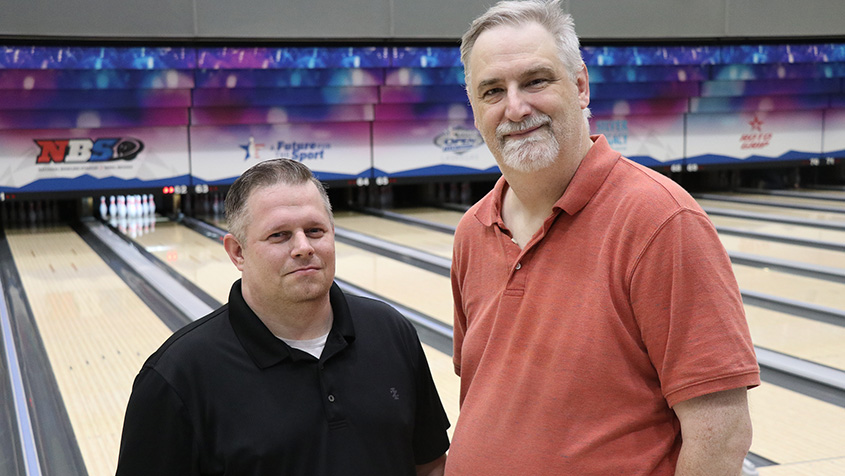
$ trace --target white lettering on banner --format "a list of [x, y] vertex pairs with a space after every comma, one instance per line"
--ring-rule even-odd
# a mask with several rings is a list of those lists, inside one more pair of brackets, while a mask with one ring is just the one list
[[596, 120], [596, 134], [603, 134], [611, 147], [618, 149], [622, 149], [627, 146], [628, 138], [628, 122], [625, 118], [620, 120]]
[[433, 143], [444, 152], [451, 152], [461, 155], [483, 144], [483, 139], [477, 129], [459, 126], [455, 127], [450, 127], [434, 138]]
[[290, 158], [297, 161], [325, 159], [325, 151], [333, 146], [329, 143], [287, 141], [279, 140], [275, 145], [271, 144], [267, 147], [262, 143], [256, 143], [254, 137], [251, 136], [247, 144], [239, 146], [246, 151], [245, 159], [262, 159], [259, 155], [260, 150], [265, 147], [272, 152], [274, 156], [280, 156]]

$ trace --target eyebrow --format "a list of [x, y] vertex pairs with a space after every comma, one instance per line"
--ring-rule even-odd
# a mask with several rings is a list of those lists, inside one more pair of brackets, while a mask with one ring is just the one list
[[[525, 71], [520, 75], [520, 79], [523, 79], [535, 76], [539, 74], [546, 74], [557, 77], [557, 74], [553, 68], [544, 65], [540, 65], [531, 68]], [[477, 84], [476, 89], [477, 91], [500, 82], [501, 82], [501, 78], [492, 78], [483, 80]]]

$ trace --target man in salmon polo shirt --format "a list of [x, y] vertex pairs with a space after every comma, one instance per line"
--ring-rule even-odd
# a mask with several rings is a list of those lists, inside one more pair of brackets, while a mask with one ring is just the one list
[[736, 281], [728, 258], [709, 219], [687, 192], [665, 177], [620, 156], [602, 135], [589, 135], [589, 82], [571, 17], [562, 12], [558, 0], [548, 1], [500, 2], [474, 21], [462, 40], [461, 52], [475, 123], [503, 173], [493, 190], [466, 213], [456, 230], [452, 274], [455, 310], [454, 366], [461, 379], [461, 411], [446, 466], [446, 475], [681, 475], [739, 476], [752, 436], [746, 393], [761, 380]]

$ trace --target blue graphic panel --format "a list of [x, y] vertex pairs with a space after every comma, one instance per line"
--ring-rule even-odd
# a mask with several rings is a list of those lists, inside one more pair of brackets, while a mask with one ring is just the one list
[[0, 69], [91, 69], [95, 70], [110, 69], [152, 70], [159, 69], [192, 69], [196, 67], [195, 49], [190, 48], [104, 47], [58, 47], [48, 46], [16, 47], [0, 47]]
[[197, 67], [204, 69], [273, 69], [296, 68], [312, 69], [329, 68], [375, 68], [388, 66], [388, 48], [380, 47], [358, 47], [336, 48], [317, 47], [307, 48], [265, 48], [261, 47], [249, 48], [240, 48], [220, 47], [218, 48], [200, 48], [197, 53]]
[[458, 47], [393, 47], [390, 65], [396, 67], [435, 68], [461, 67], [463, 66], [460, 60], [460, 52]]
[[462, 67], [450, 67], [448, 68], [395, 68], [388, 69], [386, 73], [385, 84], [393, 86], [424, 86], [446, 84], [456, 84], [461, 85], [465, 84], [464, 72]]
[[706, 81], [702, 82], [700, 96], [704, 97], [723, 96], [749, 96], [772, 95], [802, 95], [833, 94], [841, 91], [841, 81], [837, 79], [824, 79], [816, 80], [808, 79], [806, 80], [786, 80], [738, 81]]
[[828, 61], [836, 52], [832, 44], [810, 45], [811, 44], [773, 45], [767, 44], [765, 45], [730, 45], [722, 46], [722, 63], [729, 64], [736, 64], [799, 63], [811, 63], [821, 61]]
[[108, 109], [150, 108], [190, 107], [190, 90], [105, 90], [101, 91], [85, 90], [0, 90], [0, 109], [72, 109], [85, 110]]
[[584, 61], [587, 66], [621, 66], [625, 65], [636, 66], [665, 65], [696, 65], [715, 64], [719, 63], [719, 47], [701, 46], [694, 47], [678, 46], [668, 46], [664, 47], [654, 46], [606, 47], [594, 47], [586, 46], [581, 48]]
[[590, 97], [598, 100], [618, 98], [631, 99], [658, 98], [691, 97], [699, 95], [699, 83], [695, 82], [684, 83], [676, 82], [661, 82], [657, 83], [601, 83], [590, 86]]
[[814, 79], [837, 78], [845, 77], [845, 63], [802, 63], [800, 64], [738, 64], [716, 65], [711, 66], [711, 79], [720, 80], [765, 80], [804, 79], [802, 78]]
[[460, 85], [444, 85], [442, 86], [427, 86], [409, 87], [385, 86], [381, 88], [381, 103], [457, 103], [468, 102], [465, 88]]
[[598, 66], [588, 67], [590, 84], [614, 82], [678, 82], [701, 81], [710, 79], [708, 66], [689, 65], [685, 66]]
[[244, 69], [238, 70], [212, 70], [202, 69], [196, 71], [196, 88], [222, 88], [237, 89], [260, 88], [315, 87], [372, 86], [384, 84], [384, 73], [382, 69], [345, 69], [333, 68], [331, 69], [283, 69], [261, 70]]
[[277, 89], [273, 88], [251, 89], [197, 89], [193, 91], [194, 106], [252, 106], [326, 104], [369, 104], [378, 102], [378, 90], [374, 87], [349, 87], [347, 88], [289, 88]]
[[148, 71], [126, 70], [30, 70], [0, 69], [0, 89], [22, 89], [27, 90], [50, 89], [84, 89], [88, 90], [121, 89], [192, 89], [194, 84], [192, 71], [176, 70], [160, 70]]

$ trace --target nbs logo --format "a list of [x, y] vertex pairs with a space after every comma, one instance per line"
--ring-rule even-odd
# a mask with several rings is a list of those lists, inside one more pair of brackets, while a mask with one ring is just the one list
[[96, 140], [88, 139], [72, 139], [34, 140], [40, 149], [36, 164], [61, 163], [77, 163], [124, 160], [134, 160], [144, 148], [143, 142], [133, 138], [101, 138]]

